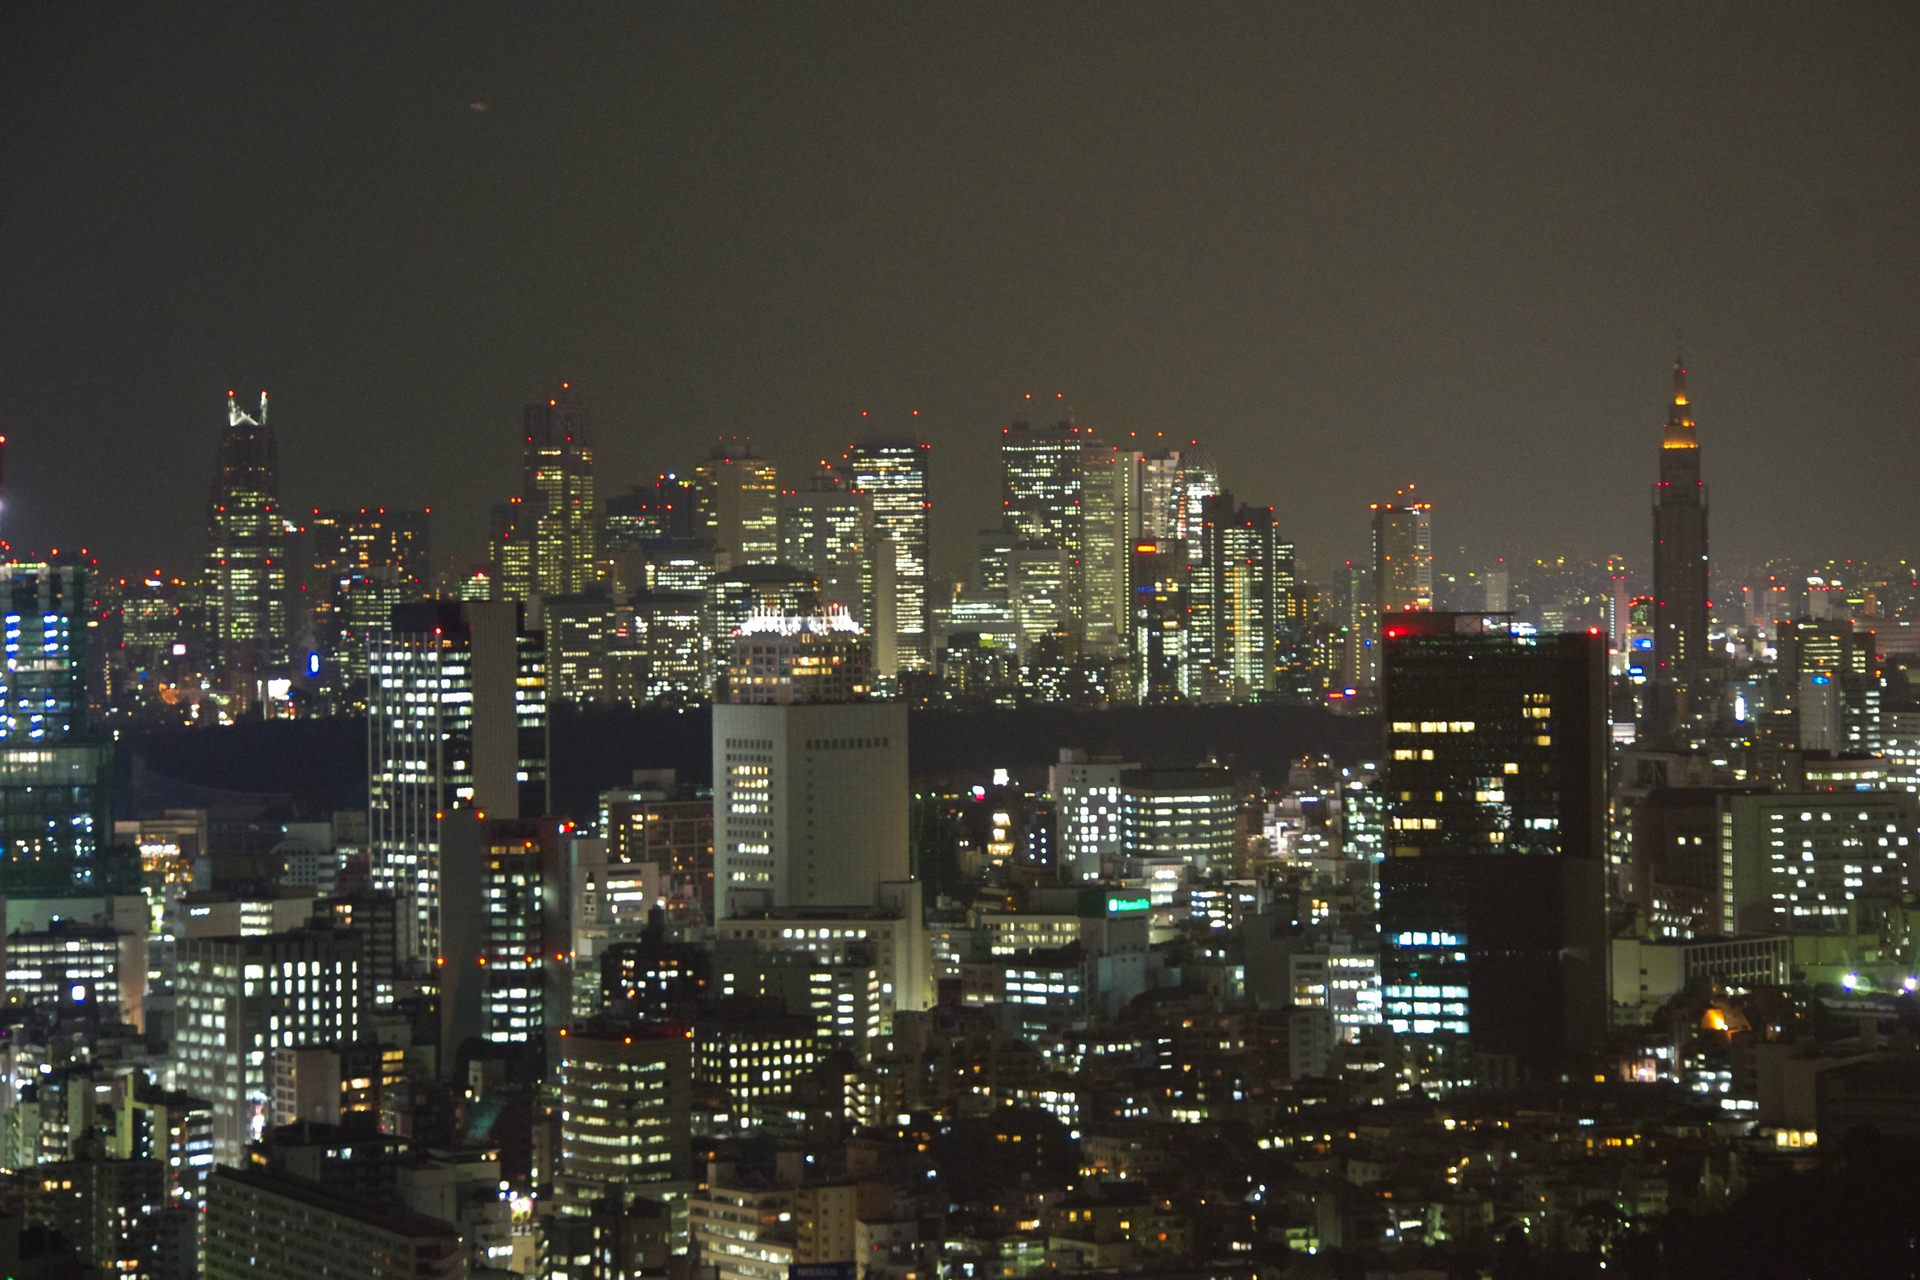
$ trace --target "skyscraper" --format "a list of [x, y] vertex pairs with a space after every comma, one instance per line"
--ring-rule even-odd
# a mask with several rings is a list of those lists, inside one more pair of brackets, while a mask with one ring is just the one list
[[751, 439], [718, 440], [707, 458], [696, 464], [694, 484], [700, 535], [710, 539], [730, 558], [730, 567], [775, 562], [779, 555], [777, 470], [774, 463], [754, 453]]
[[209, 502], [206, 578], [213, 606], [218, 656], [228, 686], [244, 698], [256, 697], [254, 687], [269, 669], [284, 664], [287, 627], [286, 523], [279, 509], [277, 444], [267, 423], [267, 394], [262, 392], [258, 419], [240, 410], [229, 392], [229, 421], [218, 446]]
[[1003, 469], [1003, 523], [1010, 534], [1026, 545], [1062, 550], [1077, 555], [1080, 541], [1081, 457], [1084, 446], [1092, 441], [1092, 432], [1066, 420], [1036, 431], [1028, 422], [1016, 422], [1003, 430], [1001, 449]]
[[97, 886], [105, 879], [104, 855], [111, 836], [112, 743], [89, 732], [86, 681], [88, 574], [84, 565], [42, 562], [0, 563], [0, 616], [5, 622], [5, 664], [0, 673], [0, 892], [19, 893]]
[[842, 478], [829, 471], [811, 478], [801, 490], [781, 493], [778, 500], [779, 562], [812, 572], [818, 577], [821, 604], [843, 607], [863, 628], [873, 628], [871, 611], [876, 576], [873, 563], [874, 541], [871, 495], [848, 491]]
[[1157, 542], [1143, 539], [1132, 546], [1130, 568], [1131, 615], [1130, 619], [1134, 693], [1139, 702], [1149, 704], [1182, 701], [1192, 696], [1186, 682], [1191, 631], [1185, 554], [1179, 541]]
[[[745, 685], [714, 706], [712, 738], [715, 836], [715, 920], [749, 911], [797, 907], [870, 907], [878, 901], [881, 883], [908, 878], [907, 716], [905, 703], [868, 701], [850, 683], [826, 674], [846, 640], [830, 619], [822, 619], [815, 635], [798, 634], [814, 625], [798, 617], [790, 620], [764, 619], [733, 640], [734, 667], [749, 675], [766, 672], [769, 683]], [[755, 665], [753, 647], [782, 649]], [[748, 701], [761, 695], [790, 701]]]
[[1372, 533], [1373, 581], [1376, 607], [1382, 618], [1391, 613], [1434, 608], [1430, 504], [1413, 502], [1403, 490], [1393, 502], [1373, 505]]
[[384, 627], [393, 605], [425, 595], [432, 577], [428, 510], [357, 509], [314, 510], [303, 531], [306, 547], [306, 599], [314, 650], [290, 656], [338, 690], [365, 680], [367, 645], [371, 635]]
[[1212, 681], [1221, 694], [1239, 702], [1259, 698], [1274, 686], [1276, 640], [1286, 622], [1283, 572], [1290, 574], [1290, 565], [1283, 570], [1273, 509], [1236, 505], [1231, 495], [1225, 493], [1206, 497], [1204, 535], [1208, 543], [1204, 572], [1209, 579], [1208, 606], [1211, 617], [1208, 629]]
[[[923, 670], [930, 662], [929, 641], [930, 501], [927, 470], [930, 446], [915, 439], [869, 437], [849, 447], [841, 466], [852, 488], [871, 497], [876, 538], [892, 546], [894, 625], [900, 670]], [[876, 669], [876, 676], [889, 678], [894, 672]]]
[[1509, 1058], [1518, 1069], [1546, 1077], [1582, 1067], [1607, 1025], [1604, 835], [1607, 712], [1604, 636], [1515, 634], [1504, 615], [1415, 612], [1383, 618], [1382, 713], [1387, 732], [1380, 788], [1385, 795], [1387, 856], [1381, 866], [1380, 909], [1385, 1018], [1395, 1031], [1463, 1035], [1474, 1052]]
[[1707, 651], [1709, 581], [1707, 489], [1701, 477], [1701, 458], [1682, 363], [1675, 358], [1673, 400], [1664, 430], [1653, 508], [1653, 656], [1652, 731], [1656, 738], [1668, 734], [1685, 712], [1689, 691], [1697, 688]]
[[553, 1044], [556, 1032], [569, 1020], [563, 953], [572, 949], [561, 865], [562, 824], [557, 819], [508, 819], [467, 810], [449, 813], [443, 823], [442, 966], [438, 972], [443, 1054], [451, 1062], [466, 1042], [479, 1038], [495, 1044]]
[[525, 453], [523, 465], [523, 496], [536, 510], [534, 590], [543, 595], [580, 595], [596, 580], [595, 559], [596, 511], [589, 413], [571, 392], [570, 384], [562, 383], [558, 396], [525, 406]]
[[412, 954], [438, 956], [441, 827], [449, 811], [474, 808], [494, 818], [538, 817], [547, 810], [545, 654], [543, 634], [525, 630], [517, 603], [428, 601], [395, 607], [389, 628], [374, 639], [369, 659], [369, 845], [375, 886], [409, 897], [413, 906]]
[[1128, 589], [1130, 557], [1140, 535], [1141, 513], [1140, 470], [1142, 453], [1092, 443], [1084, 446], [1081, 461], [1082, 488], [1081, 591], [1078, 607], [1089, 642], [1124, 643], [1130, 631]]

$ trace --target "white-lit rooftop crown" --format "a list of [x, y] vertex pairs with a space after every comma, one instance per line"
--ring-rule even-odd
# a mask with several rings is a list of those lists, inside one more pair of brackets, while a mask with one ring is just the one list
[[860, 635], [863, 629], [842, 606], [834, 605], [821, 612], [801, 614], [767, 610], [755, 611], [743, 623], [737, 633], [744, 636], [763, 635], [793, 636], [803, 634], [830, 635]]

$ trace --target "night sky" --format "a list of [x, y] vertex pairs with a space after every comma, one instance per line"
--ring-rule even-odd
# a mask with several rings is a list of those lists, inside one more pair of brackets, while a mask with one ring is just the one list
[[1107, 433], [1203, 439], [1241, 499], [1277, 506], [1311, 574], [1366, 547], [1366, 505], [1410, 480], [1432, 501], [1441, 556], [1625, 554], [1645, 567], [1649, 495], [1677, 330], [1682, 331], [1713, 498], [1716, 558], [1920, 553], [1912, 519], [1920, 464], [1920, 5], [1206, 5], [519, 5], [5, 6], [0, 28], [0, 430], [10, 436], [2, 533], [22, 550], [89, 543], [113, 569], [195, 570], [224, 393], [272, 392], [287, 506], [431, 504], [442, 555], [478, 553], [487, 505], [517, 488], [519, 406], [567, 378], [594, 409], [602, 493], [693, 460], [717, 434], [749, 434], [793, 475], [867, 426], [922, 429], [933, 445], [937, 571], [963, 574], [971, 531], [995, 517], [998, 430], [1036, 397]]

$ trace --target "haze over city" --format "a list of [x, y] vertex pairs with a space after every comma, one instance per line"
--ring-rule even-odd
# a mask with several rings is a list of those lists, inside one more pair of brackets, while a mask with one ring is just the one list
[[1916, 471], [1915, 295], [1915, 16], [1908, 6], [1569, 9], [1134, 5], [1100, 9], [666, 8], [549, 17], [518, 9], [100, 12], [15, 9], [7, 19], [0, 251], [16, 304], [0, 315], [0, 429], [13, 438], [5, 535], [19, 545], [92, 545], [121, 573], [191, 558], [224, 390], [276, 396], [289, 506], [433, 506], [441, 550], [477, 555], [491, 495], [512, 482], [519, 404], [565, 378], [595, 405], [606, 486], [682, 466], [714, 436], [746, 434], [789, 468], [834, 454], [873, 416], [933, 442], [938, 574], [964, 576], [971, 530], [991, 522], [996, 485], [986, 444], [1037, 392], [1103, 432], [1202, 438], [1241, 497], [1277, 507], [1311, 574], [1365, 551], [1364, 506], [1412, 479], [1436, 502], [1439, 554], [1643, 558], [1644, 448], [1656, 433], [1678, 330], [1717, 459], [1718, 545], [1737, 561], [1907, 553], [1902, 486]]
[[6, 7], [0, 17], [0, 1275], [47, 1280], [1920, 1280], [1920, 430], [1920, 8], [1888, 5], [1136, 4]]

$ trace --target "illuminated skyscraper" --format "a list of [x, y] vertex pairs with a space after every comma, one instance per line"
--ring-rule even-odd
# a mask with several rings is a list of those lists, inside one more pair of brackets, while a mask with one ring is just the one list
[[717, 441], [708, 457], [696, 464], [694, 484], [699, 525], [698, 534], [711, 540], [730, 557], [730, 567], [776, 562], [779, 552], [777, 471], [774, 463], [755, 454], [750, 439], [733, 438]]
[[267, 423], [267, 394], [262, 392], [258, 419], [238, 409], [235, 398], [229, 394], [229, 422], [220, 439], [209, 501], [206, 578], [213, 605], [218, 653], [229, 686], [246, 697], [271, 668], [284, 665], [287, 628], [286, 523], [279, 509], [277, 444]]
[[1080, 612], [1088, 641], [1124, 642], [1130, 631], [1128, 580], [1132, 549], [1141, 532], [1141, 458], [1139, 451], [1119, 449], [1094, 443], [1084, 446], [1081, 460], [1082, 490], [1082, 564]]
[[1277, 537], [1273, 508], [1236, 507], [1230, 494], [1217, 494], [1204, 499], [1207, 552], [1204, 572], [1209, 579], [1211, 678], [1222, 695], [1238, 702], [1260, 698], [1274, 687], [1276, 642], [1286, 623], [1286, 590], [1292, 567], [1280, 559], [1284, 551], [1289, 563], [1292, 550]]
[[1665, 427], [1653, 508], [1653, 656], [1652, 733], [1657, 737], [1668, 733], [1686, 708], [1687, 694], [1698, 685], [1707, 651], [1709, 581], [1707, 489], [1701, 477], [1701, 458], [1686, 385], [1686, 369], [1675, 359], [1673, 401]]
[[1382, 617], [1392, 612], [1433, 609], [1433, 584], [1430, 504], [1409, 501], [1404, 490], [1392, 503], [1374, 504], [1372, 525], [1374, 594], [1377, 610]]
[[111, 838], [112, 743], [88, 732], [86, 687], [87, 573], [83, 565], [37, 562], [0, 564], [0, 599], [5, 625], [5, 669], [0, 674], [0, 892], [17, 894], [97, 885], [104, 879], [104, 846]]
[[[848, 448], [841, 467], [853, 490], [865, 493], [871, 498], [876, 537], [892, 547], [894, 622], [899, 669], [922, 670], [930, 663], [928, 627], [929, 530], [931, 506], [927, 471], [930, 445], [903, 438], [868, 438]], [[894, 673], [876, 668], [875, 676], [885, 679]]]
[[315, 651], [290, 655], [297, 664], [305, 662], [310, 675], [322, 676], [336, 689], [365, 680], [367, 640], [384, 627], [393, 605], [426, 595], [430, 581], [429, 513], [425, 510], [358, 509], [314, 510], [303, 531], [307, 548], [306, 594]]
[[527, 505], [535, 508], [533, 589], [543, 595], [579, 595], [595, 582], [596, 509], [588, 409], [572, 396], [569, 384], [563, 383], [558, 396], [526, 406], [523, 493]]
[[1135, 697], [1142, 703], [1152, 704], [1182, 701], [1192, 696], [1186, 683], [1191, 632], [1190, 610], [1186, 589], [1188, 577], [1185, 553], [1179, 541], [1159, 542], [1143, 540], [1131, 547], [1130, 577], [1131, 615], [1130, 623]]
[[1084, 446], [1092, 441], [1092, 430], [1079, 428], [1069, 420], [1036, 431], [1026, 422], [1017, 422], [1003, 429], [1001, 448], [1003, 471], [1003, 522], [1008, 532], [1025, 545], [1062, 550], [1078, 555], [1081, 520], [1081, 456]]
[[812, 478], [801, 491], [781, 493], [778, 500], [779, 562], [814, 573], [819, 579], [820, 603], [845, 609], [863, 627], [871, 627], [870, 606], [875, 576], [871, 557], [874, 545], [871, 495], [848, 491], [840, 477], [830, 472]]
[[521, 626], [521, 607], [513, 602], [424, 601], [395, 607], [389, 628], [374, 638], [369, 657], [369, 840], [375, 886], [409, 897], [413, 905], [413, 954], [438, 956], [440, 933], [439, 893], [441, 828], [450, 810], [476, 809], [493, 818], [539, 817], [547, 810], [545, 637]]

